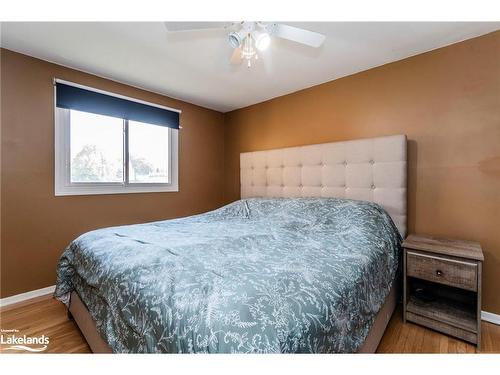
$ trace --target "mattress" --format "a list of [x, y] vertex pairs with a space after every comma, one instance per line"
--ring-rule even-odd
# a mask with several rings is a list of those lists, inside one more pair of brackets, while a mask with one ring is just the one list
[[68, 304], [71, 292], [77, 292], [92, 317], [101, 336], [114, 352], [185, 353], [299, 353], [356, 352], [363, 344], [381, 307], [390, 291], [398, 267], [401, 238], [389, 215], [376, 203], [330, 198], [301, 198], [297, 199], [253, 199], [241, 200], [211, 212], [186, 218], [136, 225], [107, 228], [86, 233], [73, 241], [61, 256], [57, 271], [58, 275], [55, 297]]

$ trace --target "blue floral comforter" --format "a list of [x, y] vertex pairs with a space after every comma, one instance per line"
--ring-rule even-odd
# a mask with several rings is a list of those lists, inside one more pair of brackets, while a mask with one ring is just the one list
[[209, 353], [298, 353], [356, 352], [363, 343], [379, 310], [390, 290], [398, 267], [400, 236], [388, 214], [378, 205], [366, 202], [329, 198], [301, 198], [297, 199], [250, 199], [238, 201], [211, 212], [185, 218], [135, 225], [107, 228], [88, 232], [75, 239], [62, 254], [57, 270], [56, 298], [68, 304], [71, 291], [77, 291], [96, 323], [98, 331], [114, 352]]

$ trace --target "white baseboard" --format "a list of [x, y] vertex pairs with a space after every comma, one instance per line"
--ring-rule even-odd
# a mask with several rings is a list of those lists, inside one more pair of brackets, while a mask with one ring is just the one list
[[498, 325], [500, 325], [500, 315], [484, 311], [482, 311], [481, 314], [481, 319], [488, 322]]
[[34, 298], [44, 296], [53, 293], [55, 289], [55, 285], [31, 291], [8, 297], [0, 299], [0, 307], [3, 307], [17, 303], [23, 302]]
[[[3, 307], [17, 303], [26, 301], [34, 298], [39, 297], [53, 293], [55, 289], [55, 285], [53, 285], [48, 287], [39, 289], [16, 295], [0, 299], [0, 307]], [[500, 315], [484, 311], [481, 311], [481, 319], [488, 322], [498, 325], [500, 325]]]

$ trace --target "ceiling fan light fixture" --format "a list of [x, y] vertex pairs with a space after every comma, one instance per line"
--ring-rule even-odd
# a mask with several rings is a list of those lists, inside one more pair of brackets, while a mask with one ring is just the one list
[[260, 33], [254, 37], [255, 42], [255, 46], [259, 51], [263, 51], [267, 49], [271, 43], [271, 39], [270, 35], [266, 32], [262, 32]]
[[242, 44], [244, 40], [247, 35], [246, 31], [243, 29], [240, 30], [231, 32], [228, 36], [228, 39], [229, 43], [233, 48], [237, 48]]
[[228, 39], [230, 45], [234, 48], [238, 48], [241, 43], [238, 33], [234, 32], [233, 32], [229, 34]]
[[[258, 60], [258, 52], [262, 52], [269, 48], [271, 41], [271, 37], [284, 39], [311, 47], [317, 48], [321, 46], [325, 39], [325, 35], [315, 32], [281, 23], [264, 23], [263, 22], [246, 22], [234, 23], [230, 26], [232, 31], [228, 34], [228, 42], [234, 50], [230, 60], [232, 64], [236, 64], [245, 59], [249, 68], [251, 65], [251, 60]], [[238, 61], [238, 54], [240, 58]]]

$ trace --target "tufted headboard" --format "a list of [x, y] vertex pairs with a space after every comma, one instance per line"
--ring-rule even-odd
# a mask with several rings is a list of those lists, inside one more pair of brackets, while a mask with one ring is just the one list
[[392, 218], [404, 239], [406, 232], [407, 155], [405, 135], [381, 137], [329, 143], [245, 153], [240, 153], [241, 198], [258, 197], [337, 197], [375, 202], [382, 206]]

